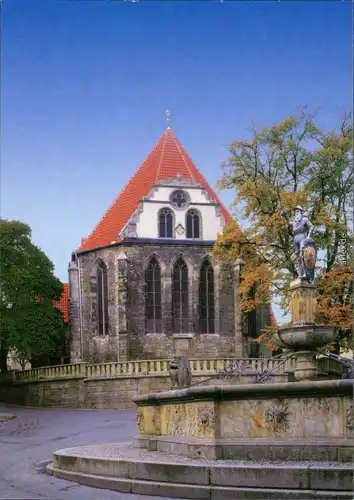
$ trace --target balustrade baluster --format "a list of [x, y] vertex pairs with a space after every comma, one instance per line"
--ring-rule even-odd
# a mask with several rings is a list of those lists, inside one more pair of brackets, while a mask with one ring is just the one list
[[220, 359], [217, 359], [216, 362], [216, 371], [219, 371], [223, 369], [224, 367], [224, 361]]

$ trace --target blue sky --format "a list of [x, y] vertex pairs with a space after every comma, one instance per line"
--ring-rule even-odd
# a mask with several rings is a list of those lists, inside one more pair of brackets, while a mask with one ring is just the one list
[[[81, 237], [87, 236], [129, 178], [153, 147], [165, 128], [165, 110], [170, 109], [173, 129], [194, 160], [214, 187], [221, 174], [220, 163], [228, 157], [227, 146], [232, 139], [247, 138], [249, 125], [254, 122], [266, 126], [294, 113], [298, 105], [319, 108], [320, 124], [327, 128], [335, 127], [341, 115], [351, 107], [352, 53], [351, 18], [351, 2], [332, 1], [230, 2], [107, 2], [103, 1], [5, 0], [3, 4], [2, 65], [2, 140], [1, 217], [24, 221], [32, 227], [34, 242], [44, 250], [54, 263], [57, 276], [67, 282], [67, 265], [72, 251], [79, 245]], [[227, 205], [232, 201], [232, 193], [222, 193], [221, 197]]]

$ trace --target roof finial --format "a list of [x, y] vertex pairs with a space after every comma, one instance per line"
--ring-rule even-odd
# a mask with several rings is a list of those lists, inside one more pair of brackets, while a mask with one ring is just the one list
[[168, 110], [166, 110], [165, 115], [168, 126], [168, 128], [170, 128], [171, 122], [171, 118], [170, 111]]

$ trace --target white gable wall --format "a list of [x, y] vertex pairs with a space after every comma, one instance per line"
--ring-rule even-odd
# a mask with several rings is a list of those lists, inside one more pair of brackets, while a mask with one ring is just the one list
[[[149, 196], [149, 200], [143, 200], [136, 228], [138, 238], [158, 238], [158, 215], [160, 210], [165, 207], [169, 208], [174, 214], [175, 218], [175, 222], [174, 226], [176, 227], [180, 224], [186, 229], [186, 214], [188, 210], [193, 208], [199, 211], [201, 216], [201, 232], [202, 240], [216, 240], [217, 234], [222, 231], [223, 223], [223, 217], [219, 216], [215, 202], [209, 200], [202, 188], [196, 188], [166, 187], [160, 186]], [[187, 208], [182, 210], [177, 210], [170, 204], [169, 199], [171, 193], [177, 189], [182, 189], [189, 194], [191, 201]], [[181, 235], [176, 233], [174, 239], [182, 240], [186, 239], [186, 231]]]

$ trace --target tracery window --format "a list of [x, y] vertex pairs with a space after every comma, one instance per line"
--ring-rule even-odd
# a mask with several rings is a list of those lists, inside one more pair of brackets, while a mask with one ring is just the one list
[[215, 319], [214, 284], [214, 271], [211, 263], [206, 259], [201, 266], [200, 274], [199, 295], [199, 313], [200, 333], [215, 333]]
[[97, 310], [98, 330], [98, 334], [101, 336], [109, 334], [109, 327], [108, 304], [108, 289], [107, 268], [103, 262], [99, 262], [97, 269], [96, 279], [97, 285]]
[[187, 212], [186, 221], [187, 233], [186, 237], [192, 239], [200, 238], [200, 216], [198, 211], [194, 209], [192, 209]]
[[147, 333], [157, 333], [161, 332], [161, 271], [160, 266], [156, 258], [154, 256], [150, 261], [146, 270], [145, 277], [145, 286], [146, 290], [145, 299], [145, 328]]
[[172, 290], [172, 301], [173, 323], [173, 329], [174, 333], [189, 333], [188, 296], [188, 269], [186, 263], [180, 258], [175, 264], [173, 269]]
[[173, 236], [173, 215], [170, 209], [168, 208], [164, 208], [160, 210], [159, 215], [159, 237], [162, 238], [172, 238]]
[[170, 196], [170, 201], [173, 207], [177, 209], [182, 209], [186, 208], [190, 201], [190, 197], [189, 197], [188, 193], [180, 189], [173, 191]]

